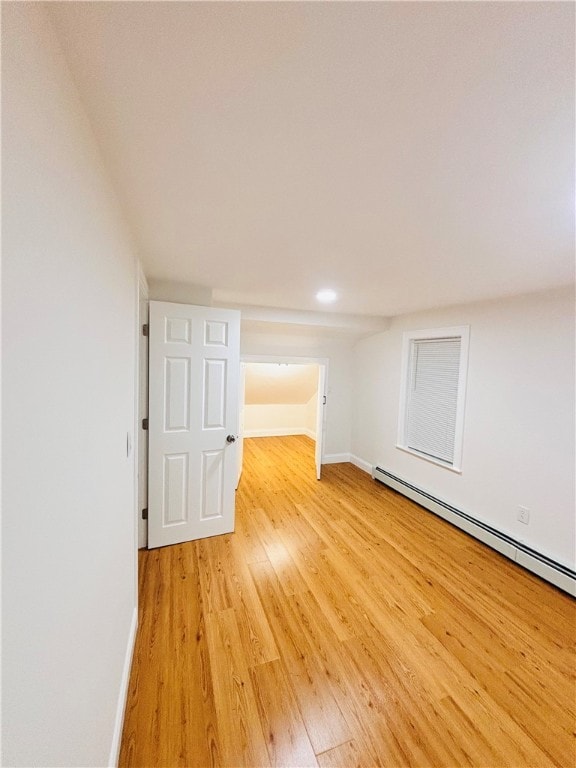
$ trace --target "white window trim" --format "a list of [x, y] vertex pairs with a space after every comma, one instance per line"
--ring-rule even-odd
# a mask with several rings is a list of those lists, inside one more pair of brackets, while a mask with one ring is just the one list
[[[464, 424], [464, 417], [468, 364], [470, 325], [404, 332], [402, 350], [399, 415], [398, 420], [398, 435], [396, 448], [454, 472], [461, 474]], [[452, 464], [422, 453], [407, 446], [406, 442], [406, 416], [408, 379], [411, 345], [413, 340], [437, 340], [457, 337], [461, 338], [461, 345], [455, 427], [454, 454], [454, 460]]]

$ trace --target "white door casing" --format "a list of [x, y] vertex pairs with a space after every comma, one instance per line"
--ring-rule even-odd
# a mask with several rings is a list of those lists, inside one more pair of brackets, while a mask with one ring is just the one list
[[142, 428], [142, 419], [148, 416], [148, 339], [143, 332], [143, 326], [148, 324], [148, 296], [147, 287], [141, 280], [139, 285], [138, 332], [139, 341], [138, 380], [138, 475], [138, 547], [143, 548], [147, 546], [147, 531], [148, 527], [147, 520], [143, 519], [142, 510], [148, 507], [148, 432]]
[[326, 397], [325, 393], [326, 381], [326, 365], [319, 365], [318, 378], [318, 387], [317, 396], [318, 398], [316, 416], [316, 435], [315, 454], [316, 476], [319, 481], [321, 478], [321, 473], [323, 449], [324, 427], [324, 421]]
[[237, 460], [238, 464], [236, 488], [238, 488], [243, 468], [244, 438], [245, 401], [246, 363], [242, 362], [240, 366], [239, 403], [239, 420], [238, 435]]
[[235, 491], [237, 476], [238, 399], [240, 316], [239, 311], [151, 301], [149, 341], [150, 372], [149, 381], [149, 509], [148, 546], [152, 548], [234, 531]]

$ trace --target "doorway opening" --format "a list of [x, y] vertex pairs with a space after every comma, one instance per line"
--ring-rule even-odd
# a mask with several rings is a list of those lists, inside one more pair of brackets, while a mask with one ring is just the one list
[[238, 484], [242, 473], [243, 455], [243, 438], [303, 436], [313, 444], [316, 476], [319, 481], [321, 474], [326, 407], [327, 358], [300, 358], [273, 356], [242, 356], [241, 363], [238, 468]]

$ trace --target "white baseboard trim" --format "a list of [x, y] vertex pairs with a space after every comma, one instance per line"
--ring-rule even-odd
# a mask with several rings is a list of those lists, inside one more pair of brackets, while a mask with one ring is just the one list
[[117, 708], [113, 736], [108, 763], [110, 768], [116, 768], [118, 764], [125, 711], [133, 654], [135, 646], [136, 636], [138, 624], [138, 609], [135, 605], [133, 612], [128, 638], [117, 704]]
[[322, 458], [322, 464], [345, 463], [350, 461], [350, 453], [341, 453], [339, 454], [325, 454]]
[[315, 434], [309, 430], [303, 427], [299, 428], [278, 428], [264, 429], [244, 430], [244, 438], [265, 437], [285, 436], [300, 435], [305, 435], [315, 440]]
[[357, 456], [351, 453], [350, 458], [350, 462], [357, 467], [367, 473], [371, 475], [372, 473], [372, 464]]

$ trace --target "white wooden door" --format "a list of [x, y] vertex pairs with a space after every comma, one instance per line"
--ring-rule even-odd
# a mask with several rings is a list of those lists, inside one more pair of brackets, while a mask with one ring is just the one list
[[237, 311], [150, 301], [149, 370], [149, 515], [148, 546], [152, 548], [227, 533], [234, 530], [235, 491], [237, 476], [237, 452], [240, 313]]
[[318, 398], [316, 418], [316, 434], [315, 457], [316, 471], [317, 479], [321, 480], [321, 471], [323, 450], [324, 422], [326, 398], [325, 394], [326, 382], [326, 365], [319, 365], [318, 390]]

